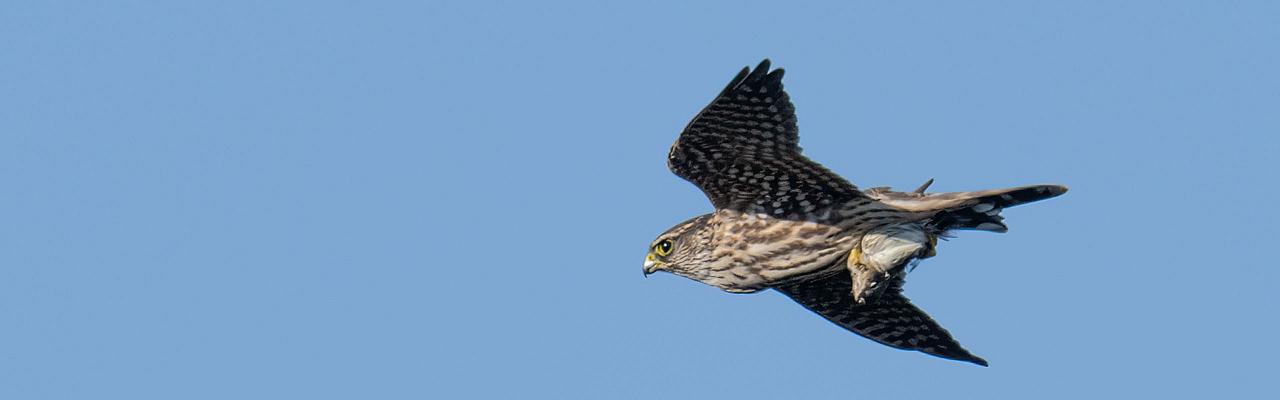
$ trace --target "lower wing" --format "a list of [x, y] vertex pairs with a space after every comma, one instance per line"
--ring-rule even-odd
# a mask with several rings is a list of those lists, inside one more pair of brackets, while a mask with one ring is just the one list
[[963, 348], [945, 329], [924, 312], [912, 304], [901, 292], [903, 281], [900, 277], [893, 280], [884, 292], [862, 304], [856, 303], [851, 294], [852, 279], [848, 274], [841, 272], [821, 279], [784, 285], [775, 288], [808, 309], [836, 324], [859, 335], [894, 348], [918, 351], [939, 357], [987, 366], [988, 362]]

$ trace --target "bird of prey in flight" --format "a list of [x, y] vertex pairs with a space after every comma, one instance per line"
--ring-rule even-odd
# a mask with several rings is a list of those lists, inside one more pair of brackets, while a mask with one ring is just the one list
[[988, 362], [964, 349], [945, 329], [902, 295], [906, 273], [920, 260], [934, 256], [938, 238], [957, 230], [1007, 231], [1000, 212], [1009, 207], [1062, 195], [1068, 188], [1058, 185], [1037, 185], [967, 192], [925, 193], [931, 180], [912, 192], [898, 192], [886, 187], [859, 190], [855, 185], [801, 154], [794, 108], [782, 86], [783, 69], [771, 69], [767, 58], [754, 69], [744, 68], [685, 128], [669, 151], [668, 164], [670, 171], [700, 188], [714, 206], [714, 212], [694, 217], [667, 230], [652, 241], [643, 267], [645, 276], [662, 270], [735, 293], [747, 293], [775, 289], [833, 323], [862, 336], [888, 346], [986, 366]]

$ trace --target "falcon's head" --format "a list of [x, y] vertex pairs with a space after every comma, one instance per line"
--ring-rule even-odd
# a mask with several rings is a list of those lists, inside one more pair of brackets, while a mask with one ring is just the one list
[[643, 271], [646, 276], [658, 271], [665, 271], [695, 279], [699, 278], [702, 270], [699, 266], [711, 258], [711, 250], [712, 232], [710, 221], [713, 214], [705, 214], [688, 220], [676, 225], [658, 236], [651, 244], [644, 263]]

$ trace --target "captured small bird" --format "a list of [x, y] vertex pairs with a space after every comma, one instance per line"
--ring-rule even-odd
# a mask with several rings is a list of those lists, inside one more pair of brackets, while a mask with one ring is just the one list
[[702, 189], [716, 211], [689, 219], [660, 234], [651, 244], [643, 268], [645, 276], [662, 270], [735, 293], [750, 293], [772, 288], [841, 327], [888, 346], [986, 366], [988, 362], [964, 349], [946, 330], [902, 295], [906, 273], [919, 261], [936, 255], [937, 239], [957, 230], [1008, 231], [1000, 212], [1005, 208], [1058, 196], [1068, 191], [1061, 185], [1038, 185], [968, 192], [926, 193], [932, 178], [912, 192], [896, 192], [885, 186], [863, 190], [801, 154], [794, 108], [782, 86], [783, 69], [771, 70], [767, 58], [754, 69], [744, 68], [685, 128], [668, 153], [668, 167], [673, 173]]

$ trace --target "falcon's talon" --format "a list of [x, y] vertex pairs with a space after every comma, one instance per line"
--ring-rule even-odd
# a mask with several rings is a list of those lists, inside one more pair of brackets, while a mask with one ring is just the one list
[[937, 238], [952, 229], [974, 229], [1001, 232], [1007, 229], [995, 211], [1064, 194], [1067, 189], [1053, 184], [971, 192], [927, 193], [933, 178], [911, 192], [896, 192], [886, 186], [861, 191], [845, 179], [801, 155], [794, 107], [782, 85], [783, 72], [764, 60], [755, 69], [745, 68], [686, 127], [668, 154], [668, 169], [702, 189], [716, 211], [692, 218], [666, 231], [653, 242], [645, 273], [660, 269], [732, 292], [751, 292], [772, 288], [844, 328], [892, 347], [921, 351], [936, 356], [986, 365], [985, 361], [963, 349], [948, 332], [910, 302], [901, 292], [909, 266], [934, 255]]

